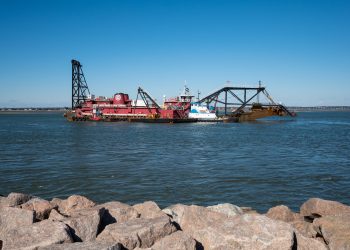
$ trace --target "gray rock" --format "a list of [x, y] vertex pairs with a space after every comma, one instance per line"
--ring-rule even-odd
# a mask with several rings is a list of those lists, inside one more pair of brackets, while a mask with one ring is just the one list
[[285, 222], [272, 220], [263, 215], [245, 214], [232, 217], [212, 211], [206, 208], [197, 206], [187, 206], [178, 204], [170, 207], [164, 210], [173, 217], [173, 220], [177, 222], [183, 231], [191, 236], [203, 245], [204, 249], [291, 249], [294, 243], [294, 232], [292, 227]]
[[339, 215], [333, 215], [325, 216], [321, 218], [318, 218], [313, 221], [313, 224], [317, 232], [322, 235], [325, 241], [328, 245], [331, 250], [341, 250], [350, 249], [350, 214], [341, 214]]
[[220, 204], [212, 206], [208, 206], [207, 208], [213, 211], [225, 214], [226, 215], [231, 216], [242, 215], [243, 213], [242, 209], [239, 207], [235, 205], [228, 203], [222, 203], [224, 204]]
[[138, 204], [136, 204], [132, 207], [140, 214], [140, 218], [154, 218], [162, 216], [166, 216], [166, 214], [164, 214], [156, 203], [152, 201], [146, 201], [146, 202]]
[[76, 243], [72, 243], [56, 244], [45, 247], [39, 247], [38, 250], [122, 250], [122, 245], [119, 243], [113, 243], [93, 242], [78, 242]]
[[51, 211], [54, 207], [49, 201], [39, 198], [33, 198], [21, 205], [20, 204], [20, 208], [24, 209], [29, 210], [35, 211], [35, 219], [38, 220], [42, 220], [47, 219]]
[[341, 203], [335, 201], [325, 200], [317, 198], [311, 198], [302, 205], [300, 209], [300, 213], [301, 215], [306, 217], [317, 218], [321, 216], [331, 215], [335, 215], [347, 213], [350, 213], [350, 206], [345, 205]]
[[101, 228], [104, 229], [107, 225], [118, 222], [118, 223], [122, 223], [132, 219], [135, 219], [139, 217], [139, 214], [136, 209], [135, 209], [131, 206], [123, 203], [114, 201], [115, 202], [109, 202], [96, 206], [98, 208], [103, 208], [106, 210], [102, 218], [101, 224]]
[[97, 235], [99, 232], [99, 228], [100, 222], [104, 212], [104, 208], [90, 208], [84, 209], [76, 210], [69, 215], [71, 216], [67, 217], [63, 216], [57, 212], [53, 212], [50, 216], [50, 220], [59, 221], [63, 222], [70, 227], [72, 237], [73, 237], [74, 241], [78, 242], [83, 241], [83, 242], [87, 241], [91, 241], [95, 240]]
[[281, 205], [279, 206], [277, 206], [270, 208], [266, 214], [266, 216], [272, 219], [279, 220], [286, 222], [290, 222], [301, 219], [301, 217], [299, 214], [295, 213], [288, 208], [287, 206]]
[[196, 250], [196, 242], [192, 237], [181, 231], [176, 231], [170, 235], [166, 236], [155, 243], [151, 248], [151, 250], [161, 250], [165, 249], [180, 250]]
[[304, 236], [299, 233], [296, 233], [296, 241], [297, 249], [300, 250], [326, 250], [328, 249], [326, 245], [317, 240], [313, 238], [304, 237]]
[[51, 211], [48, 219], [54, 221], [62, 221], [66, 219], [68, 217], [61, 215], [63, 214], [60, 214], [57, 210], [53, 209]]
[[171, 220], [175, 222], [178, 224], [180, 224], [180, 222], [183, 216], [186, 209], [188, 209], [188, 206], [181, 204], [175, 204], [163, 209], [162, 211], [170, 217], [173, 219]]
[[53, 198], [50, 202], [52, 205], [58, 209], [62, 209], [62, 204], [63, 200], [59, 198]]
[[269, 209], [265, 216], [269, 217], [271, 219], [283, 221], [288, 223], [291, 224], [295, 231], [296, 231], [304, 237], [315, 238], [317, 233], [314, 229], [312, 223], [310, 223], [306, 221], [304, 221], [303, 216], [297, 213], [295, 213], [286, 206], [282, 205], [281, 205]]
[[315, 229], [314, 228], [313, 224], [302, 220], [297, 220], [290, 222], [290, 223], [295, 230], [296, 231], [305, 237], [310, 238], [316, 238], [317, 233]]
[[49, 220], [45, 220], [28, 226], [19, 227], [8, 231], [3, 235], [3, 250], [10, 249], [25, 249], [27, 250], [36, 249], [40, 247], [48, 246], [53, 244], [68, 243], [73, 242], [72, 238], [71, 238], [68, 226], [61, 222], [54, 222]]
[[125, 248], [129, 249], [133, 249], [137, 247], [145, 248], [150, 247], [157, 241], [162, 238], [176, 231], [176, 228], [172, 224], [169, 218], [163, 217], [155, 217], [157, 218], [145, 219], [141, 218], [132, 220], [122, 223], [116, 223], [108, 225], [98, 236], [97, 239], [98, 242], [118, 242], [122, 244]]
[[69, 197], [66, 200], [54, 199], [51, 202], [51, 204], [59, 206], [58, 207], [58, 211], [63, 214], [68, 215], [74, 211], [76, 210], [88, 208], [95, 206], [95, 203], [87, 198], [83, 196], [77, 195], [73, 195]]
[[0, 207], [12, 207], [20, 205], [26, 202], [32, 198], [32, 196], [26, 194], [20, 193], [10, 193], [6, 198], [4, 197], [1, 198], [0, 203]]
[[34, 213], [33, 211], [23, 210], [19, 208], [11, 207], [3, 207], [1, 208], [0, 209], [0, 235], [10, 230], [16, 229], [25, 226], [32, 225], [34, 222]]

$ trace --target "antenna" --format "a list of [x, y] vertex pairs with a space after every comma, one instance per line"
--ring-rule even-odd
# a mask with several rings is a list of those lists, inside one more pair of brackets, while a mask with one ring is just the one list
[[188, 85], [184, 85], [184, 88], [182, 94], [181, 92], [181, 96], [189, 96], [190, 95], [190, 91], [188, 87], [186, 86]]
[[200, 99], [200, 95], [201, 93], [198, 89], [197, 94], [197, 101], [198, 103]]

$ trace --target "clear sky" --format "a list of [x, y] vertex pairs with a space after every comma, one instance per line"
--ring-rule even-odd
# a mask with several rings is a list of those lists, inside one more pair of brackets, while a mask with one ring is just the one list
[[306, 1], [290, 0], [262, 1], [244, 0], [240, 1], [204, 0], [193, 1], [189, 0], [99, 1], [84, 0], [64, 1], [32, 1], [0, 0], [0, 106], [70, 106], [71, 90], [71, 69], [70, 60], [74, 58], [81, 62], [91, 92], [97, 95], [111, 96], [116, 92], [127, 92], [135, 99], [137, 87], [141, 85], [159, 100], [163, 95], [176, 96], [183, 87], [185, 79], [193, 93], [199, 89], [204, 95], [224, 85], [229, 80], [235, 85], [256, 85], [260, 79], [275, 99], [289, 105], [350, 105], [350, 1], [331, 1], [315, 0]]

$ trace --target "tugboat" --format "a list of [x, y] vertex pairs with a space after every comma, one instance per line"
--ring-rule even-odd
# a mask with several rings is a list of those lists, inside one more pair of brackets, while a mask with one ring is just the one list
[[198, 102], [195, 102], [191, 103], [191, 109], [188, 116], [190, 118], [194, 118], [199, 120], [197, 121], [214, 121], [218, 119], [214, 109], [213, 110], [209, 110], [207, 106], [199, 103]]

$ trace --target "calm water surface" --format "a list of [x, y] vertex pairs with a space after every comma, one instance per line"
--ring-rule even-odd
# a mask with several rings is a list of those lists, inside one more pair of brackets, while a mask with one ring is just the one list
[[176, 203], [207, 205], [227, 202], [242, 206], [250, 206], [263, 212], [273, 205], [284, 204], [296, 210], [309, 197], [318, 197], [336, 200], [350, 205], [350, 113], [342, 112], [326, 113], [300, 113], [296, 119], [278, 121], [273, 120], [251, 123], [223, 124], [164, 124], [96, 123], [92, 122], [70, 123], [63, 118], [61, 113], [10, 114], [0, 114], [0, 194], [5, 195], [11, 191], [30, 193], [44, 198], [63, 197], [73, 194], [82, 194], [98, 202], [117, 200], [131, 204], [147, 200], [154, 200], [162, 207]]

